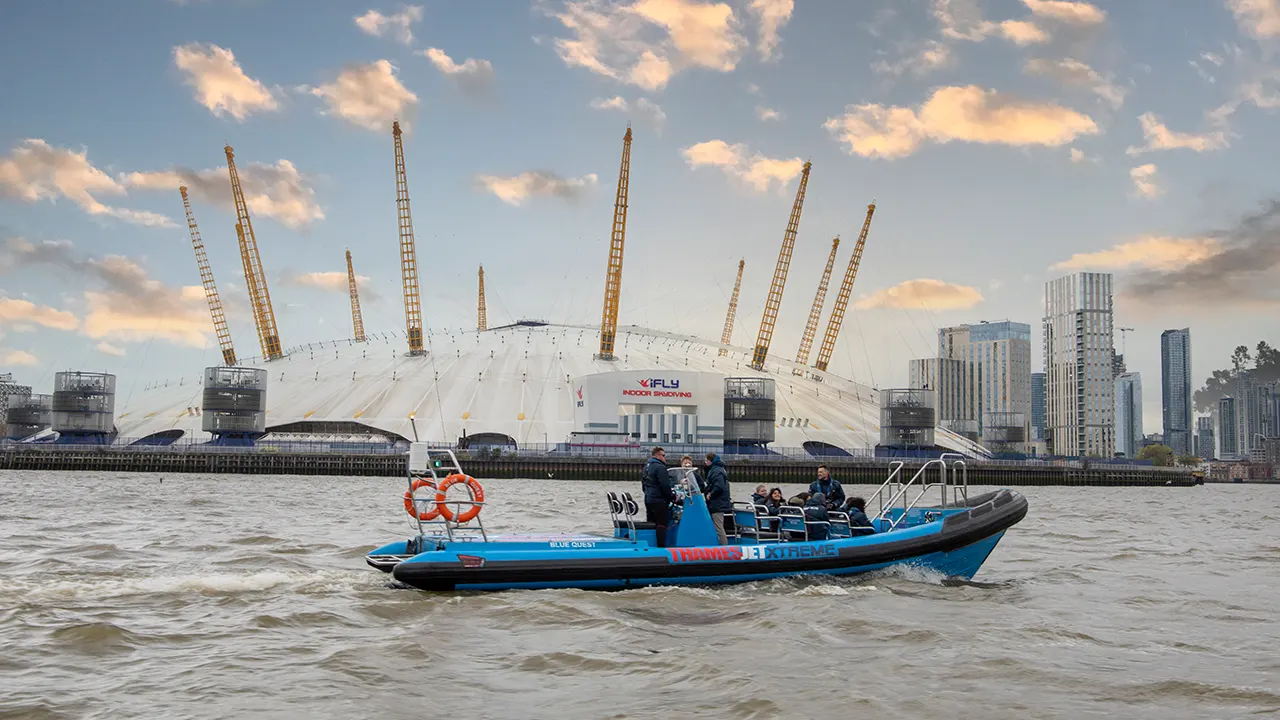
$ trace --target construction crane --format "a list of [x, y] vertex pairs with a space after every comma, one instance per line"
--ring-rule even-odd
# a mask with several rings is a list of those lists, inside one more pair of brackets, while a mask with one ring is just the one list
[[[795, 362], [802, 367], [807, 362], [825, 301], [830, 278], [834, 265], [840, 240], [838, 235], [833, 241], [831, 250], [815, 296], [814, 302], [805, 328]], [[792, 373], [799, 376], [804, 374], [803, 369], [795, 368]]]
[[487, 329], [487, 316], [483, 265], [480, 264], [478, 274], [479, 287], [478, 294], [478, 314], [477, 327], [479, 331], [483, 331]]
[[223, 309], [206, 253], [193, 213], [187, 192], [187, 186], [180, 186], [179, 190], [182, 198], [192, 244], [194, 249], [207, 301], [225, 366], [234, 366], [238, 363]]
[[629, 123], [624, 138], [617, 188], [608, 269], [606, 279], [599, 352], [596, 358], [604, 360], [613, 360], [617, 327], [629, 191], [629, 172], [632, 137], [632, 130]]
[[[740, 259], [734, 288], [730, 300], [721, 342], [722, 345], [728, 345], [731, 341], [732, 332], [736, 317], [737, 304], [739, 295], [745, 262], [745, 259]], [[727, 354], [727, 349], [723, 347], [719, 351], [718, 355], [723, 356]]]
[[1124, 355], [1126, 351], [1127, 341], [1127, 333], [1134, 330], [1134, 328], [1128, 327], [1121, 327], [1119, 329], [1122, 335], [1122, 355]]
[[770, 290], [765, 306], [750, 367], [758, 371], [763, 369], [771, 341], [795, 243], [809, 176], [811, 168], [811, 162], [805, 162], [796, 196], [784, 236]]
[[349, 248], [346, 251], [346, 259], [348, 274], [349, 290], [353, 323], [353, 328], [354, 338], [356, 342], [365, 342], [366, 339], [358, 294], [356, 280], [352, 263], [352, 258]]
[[822, 372], [827, 370], [840, 330], [865, 245], [873, 215], [876, 207], [874, 201], [868, 207], [863, 226], [849, 262], [841, 287], [838, 293], [814, 367]]
[[234, 203], [237, 211], [237, 230], [248, 292], [264, 360], [269, 361], [282, 357], [280, 339], [258, 248], [234, 159], [233, 148], [227, 144], [224, 148], [227, 161]]
[[394, 121], [393, 129], [396, 175], [397, 203], [403, 291], [405, 308], [406, 330], [411, 355], [419, 355], [423, 353], [423, 335], [421, 305], [415, 242], [411, 217], [402, 141], [402, 134], [398, 121]]

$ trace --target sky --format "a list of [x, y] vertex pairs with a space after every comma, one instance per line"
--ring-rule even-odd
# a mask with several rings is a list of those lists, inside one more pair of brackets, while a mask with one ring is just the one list
[[842, 239], [819, 337], [870, 202], [877, 205], [832, 370], [881, 388], [905, 385], [908, 359], [935, 355], [937, 327], [1006, 318], [1032, 325], [1034, 366], [1040, 365], [1044, 282], [1079, 269], [1116, 273], [1116, 342], [1144, 381], [1144, 430], [1160, 431], [1159, 336], [1164, 329], [1190, 327], [1197, 385], [1239, 345], [1280, 341], [1280, 0], [1078, 2], [1065, 0], [535, 0], [531, 3], [198, 0], [89, 3], [50, 0], [0, 4], [0, 369], [48, 393], [56, 370], [114, 371], [124, 395], [148, 381], [220, 362], [177, 185], [186, 183], [239, 356], [259, 355], [238, 250], [224, 145], [233, 146], [284, 347], [351, 336], [344, 250], [351, 249], [367, 331], [403, 330], [391, 122], [401, 121], [426, 323], [432, 329], [475, 327], [477, 268], [484, 264], [490, 326], [525, 318], [598, 325], [623, 133], [634, 127], [620, 321], [719, 339], [739, 259], [746, 263], [734, 342], [753, 345], [804, 161], [813, 165], [771, 354], [794, 357], [833, 238]]

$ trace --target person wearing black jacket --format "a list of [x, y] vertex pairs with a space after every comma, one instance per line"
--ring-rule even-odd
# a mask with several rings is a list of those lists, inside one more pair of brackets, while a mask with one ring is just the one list
[[829, 469], [824, 465], [819, 465], [817, 469], [818, 479], [811, 484], [808, 489], [810, 494], [823, 493], [826, 499], [826, 506], [829, 510], [841, 507], [845, 500], [845, 493], [840, 483], [830, 476]]
[[848, 514], [851, 536], [857, 536], [874, 534], [875, 530], [865, 512], [865, 499], [856, 496], [849, 499], [843, 509]]
[[823, 524], [806, 524], [808, 540], [813, 541], [826, 540], [828, 536], [828, 527], [829, 517], [826, 500], [824, 493], [818, 492], [813, 494], [805, 504], [803, 510], [806, 521], [815, 521]]
[[726, 521], [733, 521], [733, 506], [727, 470], [718, 454], [711, 452], [706, 454], [704, 462], [705, 477], [704, 490], [707, 507], [721, 546], [727, 544]]
[[655, 447], [651, 452], [651, 456], [642, 469], [642, 488], [646, 514], [646, 521], [654, 524], [657, 532], [657, 547], [665, 547], [667, 529], [670, 523], [670, 505], [679, 502], [679, 498], [672, 486], [671, 479], [665, 464], [665, 451], [660, 447]]

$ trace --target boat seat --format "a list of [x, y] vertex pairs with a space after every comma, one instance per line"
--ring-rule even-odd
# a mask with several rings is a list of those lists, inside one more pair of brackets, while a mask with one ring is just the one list
[[847, 513], [836, 511], [829, 511], [829, 525], [828, 530], [830, 538], [846, 538], [852, 536]]
[[606, 496], [609, 506], [611, 514], [616, 515], [625, 515], [623, 503], [615, 492], [608, 492]]
[[808, 532], [803, 509], [795, 506], [783, 506], [779, 508], [779, 529], [779, 534], [795, 539], [807, 540]]
[[639, 506], [628, 491], [622, 495], [622, 499], [625, 504], [626, 511], [625, 514], [629, 516], [635, 516], [639, 514]]
[[625, 529], [629, 530], [633, 526], [637, 531], [642, 530], [656, 530], [656, 524], [651, 522], [637, 521], [630, 523], [624, 520], [618, 520], [614, 519], [613, 523], [614, 529]]

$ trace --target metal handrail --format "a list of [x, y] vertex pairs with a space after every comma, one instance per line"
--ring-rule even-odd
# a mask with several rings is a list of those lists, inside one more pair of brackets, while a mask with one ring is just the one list
[[[904, 483], [887, 504], [882, 504], [880, 511], [875, 519], [886, 519], [886, 513], [900, 497], [904, 496], [907, 491], [916, 481], [922, 477], [930, 466], [936, 463], [940, 465], [940, 472], [942, 479], [942, 485], [945, 489], [947, 467], [946, 462], [939, 457], [928, 461], [922, 465], [911, 479]], [[890, 520], [890, 529], [894, 529], [898, 523], [919, 501], [927, 492], [930, 484], [926, 481], [920, 492], [908, 506], [904, 497], [903, 512], [898, 520]], [[891, 476], [896, 475], [898, 468]]]
[[876, 491], [876, 499], [883, 511], [884, 505], [883, 499], [883, 493], [886, 487], [895, 480], [905, 466], [905, 462], [898, 460], [894, 460], [889, 463], [891, 471], [888, 477]]

